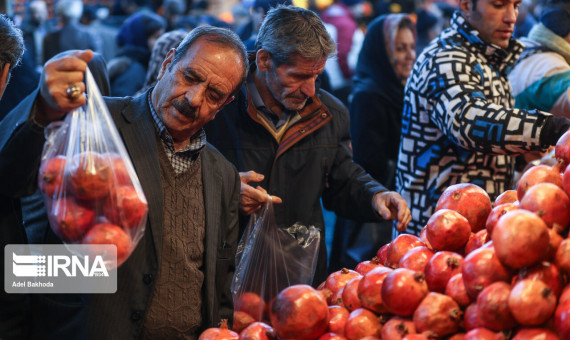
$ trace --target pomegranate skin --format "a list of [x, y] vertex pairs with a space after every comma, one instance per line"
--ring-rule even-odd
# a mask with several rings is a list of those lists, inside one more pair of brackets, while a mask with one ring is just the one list
[[467, 293], [464, 283], [462, 273], [457, 273], [451, 277], [447, 283], [445, 291], [445, 295], [449, 296], [457, 302], [460, 307], [465, 308], [471, 303], [471, 299]]
[[381, 340], [402, 340], [402, 338], [409, 334], [416, 334], [416, 329], [413, 320], [396, 316], [390, 319], [383, 325], [381, 335]]
[[385, 278], [393, 269], [386, 267], [379, 267], [373, 269], [363, 276], [358, 285], [358, 295], [360, 299], [361, 306], [377, 313], [386, 313], [387, 311], [381, 295], [377, 293], [381, 291]]
[[398, 267], [401, 268], [405, 268], [417, 271], [424, 272], [426, 264], [434, 255], [434, 251], [425, 246], [421, 246], [410, 249], [400, 260]]
[[501, 217], [508, 212], [519, 208], [518, 205], [511, 203], [506, 203], [506, 204], [495, 206], [490, 213], [487, 219], [486, 224], [486, 229], [488, 233], [489, 237], [491, 236], [495, 226], [500, 218]]
[[450, 297], [440, 293], [430, 292], [422, 301], [415, 310], [413, 316], [414, 323], [418, 332], [431, 332], [438, 337], [449, 335], [458, 331], [462, 317], [462, 313], [458, 304]]
[[562, 176], [560, 173], [560, 171], [552, 167], [545, 165], [536, 165], [525, 171], [519, 180], [517, 187], [517, 195], [519, 202], [520, 202], [526, 193], [528, 189], [535, 185], [539, 183], [551, 183], [556, 185], [562, 188]]
[[462, 274], [467, 293], [471, 299], [475, 300], [480, 292], [482, 290], [493, 282], [501, 281], [510, 282], [511, 278], [511, 272], [500, 262], [495, 253], [494, 247], [487, 244], [467, 255], [464, 260], [462, 266]]
[[517, 192], [516, 190], [506, 190], [498, 196], [497, 197], [494, 202], [495, 207], [503, 204], [510, 203], [514, 203], [518, 201], [518, 197]]
[[344, 335], [344, 331], [346, 323], [350, 313], [345, 307], [337, 306], [328, 306], [329, 314], [329, 322], [328, 331], [340, 335]]
[[556, 297], [550, 288], [542, 281], [538, 280], [524, 279], [514, 285], [510, 293], [508, 300], [508, 306], [513, 316], [518, 323], [525, 326], [537, 326], [547, 321], [554, 313], [556, 306]]
[[487, 193], [481, 188], [476, 185], [469, 183], [460, 183], [449, 186], [442, 194], [438, 200], [435, 210], [436, 212], [441, 209], [449, 209], [457, 211], [467, 219], [471, 227], [473, 233], [485, 228], [485, 222], [492, 208], [490, 199]]
[[457, 253], [449, 251], [439, 251], [427, 262], [425, 269], [425, 276], [426, 282], [430, 291], [443, 293], [449, 280], [453, 275], [461, 273], [461, 268], [463, 260], [463, 257]]
[[500, 331], [512, 328], [517, 324], [508, 306], [508, 300], [511, 290], [511, 288], [509, 284], [505, 282], [495, 282], [483, 289], [477, 298], [477, 306], [481, 320], [483, 321], [485, 327], [495, 331]]
[[270, 305], [270, 318], [271, 324], [277, 333], [281, 338], [296, 339], [314, 339], [325, 333], [328, 327], [329, 313], [326, 299], [316, 290], [310, 286], [302, 284], [298, 284], [283, 289], [274, 299]]
[[386, 254], [386, 266], [393, 268], [397, 267], [400, 260], [409, 250], [415, 247], [426, 246], [417, 236], [409, 234], [401, 234], [391, 241]]
[[552, 183], [539, 183], [530, 188], [520, 202], [519, 208], [527, 210], [536, 213], [545, 222], [548, 227], [553, 229], [560, 233], [566, 230], [570, 220], [570, 199], [562, 188]]
[[351, 312], [347, 320], [345, 328], [345, 337], [350, 340], [361, 339], [368, 336], [381, 337], [381, 332], [382, 326], [380, 322], [378, 317], [372, 312], [363, 308], [359, 308]]
[[463, 339], [466, 340], [504, 340], [504, 336], [503, 336], [488, 329], [484, 328], [476, 328], [471, 330], [466, 333]]
[[381, 291], [381, 296], [384, 304], [389, 312], [401, 316], [408, 316], [412, 315], [414, 311], [419, 304], [428, 293], [428, 287], [425, 281], [425, 276], [420, 272], [414, 271], [404, 268], [398, 268], [389, 273], [384, 280]]
[[500, 218], [493, 231], [492, 238], [496, 254], [500, 261], [505, 265], [512, 268], [520, 268], [538, 263], [548, 251], [550, 239], [548, 228], [541, 218], [535, 214], [525, 210], [520, 209], [508, 212]]
[[433, 248], [438, 251], [446, 250], [447, 251], [456, 251], [464, 246], [467, 242], [471, 233], [471, 227], [468, 220], [458, 212], [450, 209], [440, 209], [431, 216], [427, 223], [426, 237]]
[[274, 329], [270, 326], [262, 322], [254, 322], [247, 327], [241, 332], [239, 336], [239, 340], [277, 340], [277, 335]]
[[554, 318], [555, 328], [557, 333], [561, 340], [570, 340], [570, 301], [566, 300], [565, 302], [559, 304], [556, 309]]
[[558, 336], [550, 330], [539, 328], [525, 328], [518, 331], [511, 340], [558, 340]]

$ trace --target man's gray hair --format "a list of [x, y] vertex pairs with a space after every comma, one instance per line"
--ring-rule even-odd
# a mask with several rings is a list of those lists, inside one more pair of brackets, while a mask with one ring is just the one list
[[0, 14], [0, 71], [3, 70], [4, 66], [9, 63], [10, 65], [10, 70], [18, 64], [24, 52], [24, 44], [22, 31], [14, 25], [12, 21], [4, 14]]
[[80, 18], [82, 14], [83, 10], [83, 2], [80, 0], [60, 0], [56, 6], [56, 13], [63, 17], [64, 21], [67, 22], [71, 20], [76, 20]]
[[297, 55], [307, 59], [314, 60], [336, 56], [336, 45], [334, 41], [328, 33], [320, 17], [312, 11], [298, 7], [280, 5], [269, 10], [259, 30], [255, 47], [256, 51], [263, 49], [269, 53], [277, 66], [291, 62], [291, 58]]
[[234, 93], [238, 91], [245, 82], [247, 78], [248, 66], [247, 52], [245, 47], [238, 35], [229, 29], [206, 25], [195, 27], [192, 31], [191, 30], [188, 34], [176, 48], [176, 54], [172, 62], [169, 67], [170, 70], [186, 53], [191, 46], [199, 39], [203, 37], [208, 41], [222, 45], [231, 48], [239, 55], [242, 62], [243, 74], [241, 81]]

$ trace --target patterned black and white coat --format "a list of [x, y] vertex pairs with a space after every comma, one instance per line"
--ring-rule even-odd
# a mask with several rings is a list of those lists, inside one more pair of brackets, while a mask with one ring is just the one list
[[455, 12], [451, 22], [451, 27], [443, 32], [426, 47], [416, 61], [405, 91], [401, 137], [396, 178], [397, 189], [409, 204], [413, 217], [407, 232], [417, 234], [428, 221], [441, 194], [449, 185], [469, 182], [477, 185], [487, 191], [492, 199], [512, 186], [514, 167], [514, 156], [532, 150], [544, 151], [546, 146], [539, 144], [540, 132], [550, 114], [542, 111], [514, 109], [514, 100], [506, 74], [507, 68], [511, 66], [525, 47], [513, 38], [506, 50], [482, 40], [476, 30], [461, 16], [460, 12]]

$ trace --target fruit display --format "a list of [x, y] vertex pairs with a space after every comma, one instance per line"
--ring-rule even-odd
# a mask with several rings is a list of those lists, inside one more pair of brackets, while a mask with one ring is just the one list
[[[239, 339], [372, 339], [395, 340], [432, 339], [459, 340], [509, 340], [551, 339], [570, 340], [570, 164], [570, 131], [560, 139], [555, 150], [558, 163], [554, 166], [538, 165], [530, 168], [522, 175], [516, 189], [504, 191], [493, 203], [485, 191], [472, 183], [450, 185], [438, 200], [436, 210], [418, 237], [406, 234], [400, 235], [379, 249], [374, 258], [362, 261], [353, 269], [346, 268], [330, 274], [317, 290], [305, 285], [290, 286], [267, 304], [267, 313], [248, 319], [251, 326], [258, 323], [263, 336], [252, 337], [242, 331]], [[245, 328], [241, 315], [233, 327]], [[259, 301], [249, 296], [248, 301]]]
[[104, 251], [82, 255], [101, 255], [109, 268], [121, 265], [133, 251], [144, 230], [148, 209], [146, 199], [135, 176], [130, 176], [134, 171], [131, 164], [125, 162], [118, 153], [101, 153], [93, 151], [84, 151], [69, 157], [60, 154], [47, 156], [41, 162], [38, 178], [38, 185], [43, 195], [51, 228], [65, 244], [114, 244], [117, 248], [117, 261], [112, 260]]

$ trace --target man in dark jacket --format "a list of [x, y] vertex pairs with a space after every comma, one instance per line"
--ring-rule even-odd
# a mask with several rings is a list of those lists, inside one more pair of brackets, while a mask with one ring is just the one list
[[[279, 205], [275, 205], [275, 218], [279, 226], [287, 227], [296, 222], [321, 228], [322, 233], [320, 252], [313, 284], [318, 284], [326, 278], [326, 253], [321, 198], [325, 207], [346, 218], [367, 221], [386, 219], [398, 220], [397, 229], [404, 230], [411, 218], [407, 205], [399, 194], [387, 190], [353, 162], [350, 150], [349, 123], [347, 110], [338, 99], [315, 86], [316, 77], [323, 71], [327, 58], [335, 54], [336, 48], [318, 16], [309, 10], [288, 6], [279, 6], [269, 11], [258, 35], [255, 54], [250, 61], [251, 75], [238, 99], [206, 127], [209, 140], [241, 171], [242, 182], [240, 203], [242, 214], [251, 214], [270, 198]], [[247, 182], [261, 182], [261, 187], [253, 188]]]
[[[148, 202], [149, 212], [144, 236], [126, 261], [118, 268], [117, 292], [113, 294], [44, 294], [33, 299], [31, 307], [32, 317], [27, 323], [30, 338], [55, 339], [197, 338], [203, 328], [216, 326], [221, 318], [232, 319], [233, 307], [230, 285], [233, 275], [238, 232], [239, 176], [234, 167], [206, 141], [202, 126], [213, 118], [222, 107], [231, 101], [245, 80], [247, 72], [246, 51], [239, 38], [229, 30], [203, 26], [192, 31], [176, 50], [171, 50], [163, 62], [156, 86], [142, 95], [132, 98], [104, 98], [131, 159]], [[93, 55], [91, 51], [77, 51], [71, 56], [55, 57], [46, 64], [40, 90], [35, 92], [9, 114], [0, 124], [0, 194], [17, 197], [35, 189], [44, 138], [44, 126], [63, 117], [73, 109], [85, 104], [83, 74]], [[75, 97], [69, 84], [79, 87], [80, 91]]]

